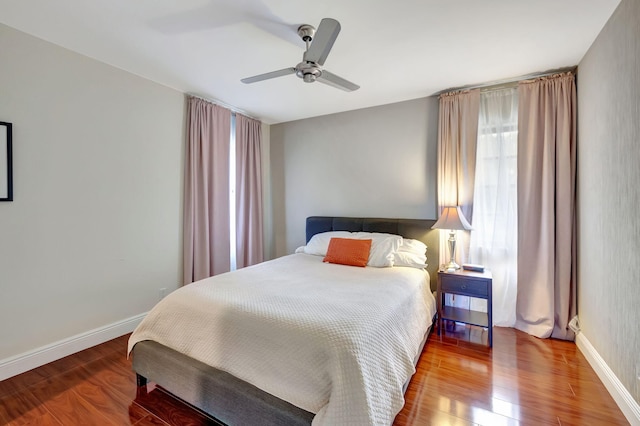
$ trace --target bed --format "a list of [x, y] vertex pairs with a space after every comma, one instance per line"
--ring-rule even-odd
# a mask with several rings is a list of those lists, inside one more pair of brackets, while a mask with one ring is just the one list
[[[427, 272], [416, 268], [359, 268], [322, 263], [322, 257], [299, 253], [200, 281], [173, 292], [154, 308], [131, 336], [129, 346], [140, 389], [149, 379], [196, 408], [229, 425], [390, 424], [404, 402], [403, 395], [432, 326], [436, 307], [431, 292], [435, 287], [438, 253], [437, 231], [431, 231], [434, 220], [325, 217], [307, 217], [306, 238], [308, 247], [314, 236], [336, 231], [394, 234], [424, 242], [429, 247]], [[434, 279], [424, 289], [413, 284], [430, 276]], [[387, 308], [387, 299], [398, 298], [398, 308]], [[202, 313], [216, 317], [200, 323]], [[305, 271], [304, 279], [300, 279], [299, 269]]]

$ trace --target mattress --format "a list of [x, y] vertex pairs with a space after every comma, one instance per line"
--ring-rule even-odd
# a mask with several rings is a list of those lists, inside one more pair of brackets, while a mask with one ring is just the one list
[[226, 372], [274, 396], [315, 414], [313, 424], [390, 424], [404, 403], [402, 387], [415, 371], [414, 361], [435, 312], [435, 301], [429, 290], [428, 274], [423, 270], [412, 268], [361, 268], [322, 263], [322, 257], [303, 254], [294, 254], [237, 271], [212, 277], [186, 286], [172, 293], [153, 308], [129, 339], [129, 352], [137, 342], [151, 340]]

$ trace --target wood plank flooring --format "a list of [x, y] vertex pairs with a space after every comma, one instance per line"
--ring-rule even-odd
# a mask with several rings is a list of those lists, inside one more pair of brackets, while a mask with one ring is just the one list
[[[494, 328], [494, 348], [490, 349], [464, 340], [479, 341], [486, 339], [486, 333], [470, 327], [448, 328], [441, 338], [432, 332], [406, 394], [406, 403], [393, 425], [434, 425], [438, 426], [461, 425], [495, 426], [500, 425], [625, 425], [629, 424], [586, 360], [573, 343], [554, 340], [541, 340], [513, 329]], [[150, 384], [144, 389], [137, 389], [130, 362], [126, 357], [127, 335], [0, 382], [0, 425], [209, 425], [218, 423]]]

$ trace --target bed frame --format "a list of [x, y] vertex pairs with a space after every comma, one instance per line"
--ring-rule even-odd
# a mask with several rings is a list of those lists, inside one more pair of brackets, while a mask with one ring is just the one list
[[[310, 425], [314, 414], [297, 407], [227, 373], [205, 364], [153, 341], [138, 342], [133, 349], [133, 368], [136, 373], [138, 398], [143, 398], [146, 394], [146, 380], [151, 380], [175, 396], [199, 410], [228, 425]], [[373, 232], [390, 233], [423, 241], [428, 247], [428, 271], [431, 278], [431, 289], [435, 291], [438, 265], [438, 251], [439, 243], [437, 230], [430, 230], [435, 220], [334, 217], [321, 216], [313, 216], [306, 219], [306, 242], [317, 233], [330, 231]], [[414, 363], [416, 364], [432, 328], [429, 327]], [[408, 386], [408, 380], [404, 388]]]

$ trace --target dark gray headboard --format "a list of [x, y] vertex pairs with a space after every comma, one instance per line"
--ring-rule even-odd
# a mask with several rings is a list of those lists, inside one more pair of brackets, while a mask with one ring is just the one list
[[306, 219], [306, 242], [310, 240], [312, 236], [318, 233], [333, 231], [368, 232], [390, 233], [422, 241], [427, 245], [427, 269], [431, 278], [431, 286], [434, 291], [436, 287], [437, 272], [439, 265], [439, 231], [430, 229], [437, 220], [413, 219], [375, 218], [313, 216]]

